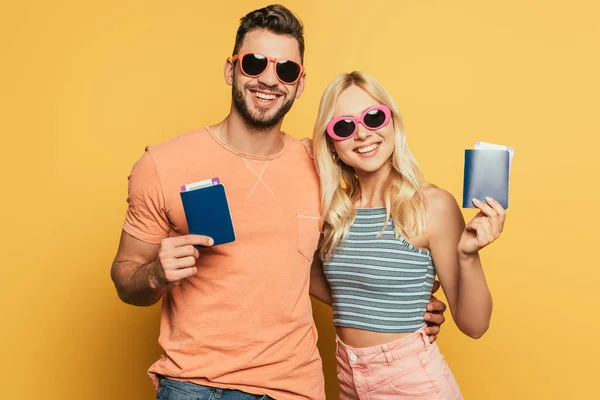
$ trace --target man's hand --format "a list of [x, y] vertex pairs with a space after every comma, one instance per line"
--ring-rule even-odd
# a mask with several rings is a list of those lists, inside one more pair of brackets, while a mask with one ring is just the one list
[[207, 236], [191, 235], [163, 239], [161, 244], [152, 244], [144, 242], [122, 231], [119, 248], [111, 269], [111, 276], [120, 298], [126, 303], [138, 306], [149, 306], [157, 302], [168, 288], [177, 285], [180, 281], [197, 273], [196, 263], [199, 253], [192, 245], [213, 246], [213, 240]]
[[196, 262], [199, 256], [199, 252], [193, 245], [200, 245], [208, 247], [212, 246], [214, 242], [212, 238], [205, 236], [191, 234], [178, 237], [166, 238], [162, 240], [158, 253], [158, 257], [153, 266], [149, 279], [150, 288], [155, 289], [176, 286], [180, 281], [197, 273]]
[[433, 294], [439, 289], [440, 285], [439, 281], [435, 281], [432, 290], [432, 295], [430, 298], [430, 302], [427, 306], [427, 311], [424, 317], [427, 324], [425, 331], [428, 335], [431, 343], [433, 343], [437, 338], [438, 333], [439, 335], [441, 324], [445, 323], [444, 313], [446, 309], [446, 304], [438, 300]]
[[312, 143], [312, 139], [308, 138], [302, 138], [301, 141], [310, 157], [312, 158], [310, 159], [314, 159], [314, 153]]

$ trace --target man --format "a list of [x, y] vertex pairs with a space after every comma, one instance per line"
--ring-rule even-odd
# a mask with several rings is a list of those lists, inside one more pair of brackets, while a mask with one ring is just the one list
[[[296, 400], [325, 398], [321, 360], [316, 346], [317, 334], [313, 319], [309, 294], [311, 264], [320, 234], [318, 180], [311, 158], [303, 145], [280, 130], [284, 116], [304, 90], [305, 78], [303, 65], [304, 44], [302, 23], [284, 6], [273, 5], [250, 13], [241, 19], [232, 56], [226, 60], [224, 73], [226, 82], [232, 86], [232, 105], [228, 115], [220, 124], [184, 134], [164, 143], [148, 147], [133, 169], [129, 178], [128, 210], [118, 251], [112, 269], [112, 276], [120, 298], [131, 305], [146, 306], [163, 299], [159, 342], [165, 352], [148, 372], [159, 392], [158, 399], [174, 399], [183, 394], [196, 398], [246, 399], [269, 398]], [[189, 234], [179, 194], [181, 185], [218, 176], [226, 188], [237, 238], [233, 243], [212, 247], [212, 238]], [[443, 322], [442, 314], [430, 314], [436, 324]], [[438, 302], [432, 305], [443, 312], [444, 304]], [[193, 245], [207, 246], [200, 253]], [[432, 326], [432, 334], [438, 334], [439, 326]]]

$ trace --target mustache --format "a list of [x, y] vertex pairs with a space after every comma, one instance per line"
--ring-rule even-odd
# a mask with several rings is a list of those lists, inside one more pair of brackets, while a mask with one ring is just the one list
[[254, 89], [272, 92], [273, 93], [281, 95], [285, 95], [286, 93], [281, 90], [277, 84], [272, 86], [269, 86], [263, 83], [259, 82], [258, 84], [253, 85], [247, 84], [245, 85], [245, 89]]

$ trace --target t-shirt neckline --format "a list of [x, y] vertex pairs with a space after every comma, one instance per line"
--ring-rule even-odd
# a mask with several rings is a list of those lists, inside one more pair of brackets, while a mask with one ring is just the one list
[[284, 132], [282, 132], [285, 138], [284, 144], [281, 150], [273, 155], [265, 156], [261, 156], [253, 155], [241, 152], [234, 149], [230, 147], [221, 140], [209, 127], [210, 126], [205, 126], [206, 131], [208, 132], [213, 139], [218, 144], [226, 150], [240, 157], [249, 159], [266, 161], [271, 160], [278, 158], [283, 155], [287, 148], [289, 139], [289, 135]]

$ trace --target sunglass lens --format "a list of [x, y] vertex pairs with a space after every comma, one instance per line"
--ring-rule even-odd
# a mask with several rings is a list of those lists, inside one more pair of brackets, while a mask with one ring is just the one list
[[379, 109], [374, 109], [366, 114], [364, 118], [364, 122], [367, 127], [374, 129], [380, 128], [385, 123], [386, 117], [384, 111]]
[[295, 82], [298, 78], [300, 74], [301, 69], [300, 65], [295, 62], [287, 60], [279, 60], [277, 63], [277, 73], [279, 77], [283, 82], [290, 83]]
[[264, 71], [268, 64], [268, 60], [266, 57], [259, 54], [251, 53], [253, 54], [248, 54], [243, 57], [241, 65], [242, 70], [248, 75], [255, 76], [259, 75]]
[[338, 137], [343, 138], [347, 138], [351, 136], [354, 132], [355, 130], [355, 125], [354, 121], [350, 120], [341, 120], [334, 124], [333, 129], [333, 131]]

